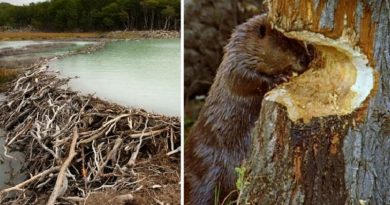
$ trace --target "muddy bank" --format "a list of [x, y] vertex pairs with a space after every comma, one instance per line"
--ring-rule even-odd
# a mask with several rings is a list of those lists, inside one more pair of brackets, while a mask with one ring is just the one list
[[[29, 178], [24, 182], [0, 191], [0, 204], [43, 204], [50, 200], [54, 200], [61, 204], [99, 204], [103, 201], [107, 204], [123, 204], [127, 201], [132, 204], [154, 204], [159, 203], [180, 204], [180, 120], [176, 117], [169, 117], [147, 112], [142, 109], [131, 109], [86, 95], [82, 95], [69, 89], [66, 85], [69, 79], [59, 79], [56, 73], [46, 70], [46, 65], [37, 65], [13, 81], [7, 92], [6, 102], [0, 105], [0, 122], [9, 133], [5, 139], [8, 151], [21, 150], [27, 156], [22, 168], [29, 173]], [[121, 197], [127, 199], [118, 202]], [[16, 195], [9, 194], [16, 191]]]
[[104, 32], [70, 33], [65, 32], [63, 33], [58, 33], [36, 32], [12, 32], [8, 31], [4, 32], [0, 32], [0, 41], [11, 40], [56, 40], [54, 39], [61, 40], [96, 40], [108, 38], [109, 39], [159, 39], [180, 38], [180, 31], [173, 31], [157, 30], [155, 31], [120, 31]]
[[0, 59], [0, 63], [1, 67], [0, 69], [6, 68], [11, 69], [18, 69], [27, 68], [31, 66], [37, 62], [37, 61], [41, 61], [45, 59], [46, 58], [40, 57], [30, 57], [32, 58], [19, 59], [15, 59], [11, 60], [7, 59], [8, 60], [2, 59]]
[[46, 43], [38, 44], [28, 45], [21, 48], [16, 48], [8, 47], [1, 49], [0, 50], [0, 58], [2, 57], [19, 55], [24, 54], [28, 54], [42, 52], [46, 52], [55, 49], [68, 48], [66, 47], [76, 46], [76, 44], [68, 42], [60, 42], [62, 43], [54, 42], [44, 42]]
[[[99, 41], [88, 41], [84, 47], [77, 48], [77, 42], [73, 41], [56, 41], [44, 42], [41, 44], [35, 44], [31, 45], [23, 46], [19, 48], [6, 48], [0, 49], [0, 69], [4, 68], [11, 69], [19, 69], [28, 68], [32, 66], [38, 62], [41, 62], [55, 57], [60, 58], [70, 55], [72, 55], [95, 52], [97, 50], [102, 49], [109, 40], [101, 40]], [[59, 54], [55, 51], [59, 49], [68, 49]], [[44, 56], [38, 55], [45, 52]]]

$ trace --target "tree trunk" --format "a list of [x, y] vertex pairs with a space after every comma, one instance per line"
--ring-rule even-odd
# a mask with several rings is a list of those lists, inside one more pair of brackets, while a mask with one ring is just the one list
[[155, 11], [154, 12], [155, 9], [154, 8], [150, 10], [152, 10], [151, 17], [150, 31], [151, 30], [155, 29], [154, 28], [154, 23], [155, 19], [154, 21]]
[[174, 30], [179, 30], [177, 26], [179, 23], [180, 25], [180, 20], [179, 20], [175, 18], [174, 21]]
[[147, 30], [148, 28], [148, 12], [147, 11], [149, 10], [144, 8], [144, 13], [143, 11], [144, 15], [144, 29]]
[[240, 204], [390, 204], [390, 83], [389, 28], [390, 24], [388, 0], [273, 0], [269, 6], [269, 17], [274, 27], [289, 37], [298, 39], [314, 45], [317, 54], [310, 70], [295, 78], [289, 83], [269, 92], [263, 100], [260, 117], [253, 132], [253, 146], [251, 156], [244, 165], [245, 171], [245, 184], [240, 193]]
[[136, 13], [133, 17], [132, 15], [131, 22], [132, 20], [131, 26], [132, 24], [132, 30], [137, 30], [138, 28], [138, 16]]
[[165, 17], [165, 21], [163, 30], [167, 30], [169, 17]]
[[170, 30], [171, 29], [172, 21], [172, 17], [168, 17], [167, 21], [167, 25], [165, 30]]
[[126, 31], [129, 31], [131, 27], [131, 20], [130, 22], [131, 17], [129, 12], [126, 12], [127, 16], [127, 20], [126, 25], [127, 23], [126, 27]]

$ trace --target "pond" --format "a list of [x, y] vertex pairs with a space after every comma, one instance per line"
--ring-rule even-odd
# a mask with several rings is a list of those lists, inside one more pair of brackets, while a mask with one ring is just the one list
[[94, 93], [99, 97], [122, 105], [144, 109], [148, 111], [173, 116], [180, 116], [180, 110], [181, 94], [180, 86], [181, 82], [180, 67], [180, 39], [159, 40], [155, 39], [153, 40], [124, 40], [108, 43], [105, 48], [91, 54], [83, 54], [71, 56], [59, 60], [55, 60], [50, 63], [50, 67], [55, 70], [59, 70], [61, 75], [69, 77], [79, 76], [79, 78], [70, 81], [70, 87], [83, 93]]
[[[15, 170], [19, 170], [21, 169], [24, 157], [22, 153], [18, 152], [16, 152], [8, 153], [8, 156], [5, 156], [4, 153], [5, 135], [6, 135], [5, 131], [1, 128], [0, 129], [0, 189], [4, 188], [6, 185], [15, 184], [19, 183], [23, 181], [25, 177], [25, 175]], [[2, 103], [3, 102], [5, 98], [4, 94], [0, 93], [0, 103]]]

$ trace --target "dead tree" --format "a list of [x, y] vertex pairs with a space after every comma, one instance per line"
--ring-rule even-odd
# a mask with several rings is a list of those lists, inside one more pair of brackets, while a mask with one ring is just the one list
[[269, 92], [263, 101], [260, 117], [253, 132], [253, 149], [250, 157], [244, 165], [246, 171], [244, 180], [245, 184], [240, 193], [240, 204], [390, 204], [390, 63], [389, 50], [390, 4], [388, 0], [274, 0], [269, 3], [269, 18], [275, 28], [287, 36], [314, 45], [316, 52], [316, 56], [308, 71], [287, 83]]

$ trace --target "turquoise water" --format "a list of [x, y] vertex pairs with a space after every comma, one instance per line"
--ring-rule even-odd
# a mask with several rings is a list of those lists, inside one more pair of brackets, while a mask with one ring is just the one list
[[181, 96], [180, 83], [180, 40], [177, 39], [163, 40], [144, 40], [118, 41], [107, 44], [105, 48], [91, 54], [83, 54], [67, 57], [63, 59], [52, 61], [50, 67], [55, 70], [59, 70], [62, 75], [67, 76], [78, 76], [79, 78], [71, 80], [70, 85], [74, 90], [78, 90], [84, 93], [94, 93], [99, 97], [113, 102], [132, 107], [138, 107], [152, 112], [175, 116], [180, 116], [180, 100]]

